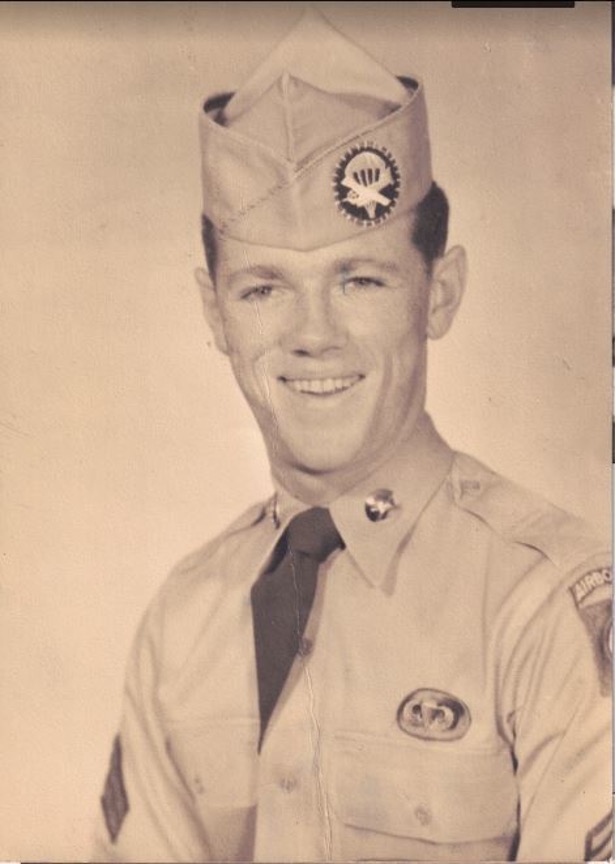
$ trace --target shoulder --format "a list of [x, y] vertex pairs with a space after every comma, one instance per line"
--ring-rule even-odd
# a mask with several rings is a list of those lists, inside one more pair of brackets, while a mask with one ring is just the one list
[[193, 576], [202, 577], [207, 576], [211, 562], [215, 560], [229, 548], [240, 545], [250, 539], [256, 532], [267, 517], [269, 502], [262, 502], [251, 505], [221, 532], [184, 556], [173, 568], [163, 588], [163, 592], [167, 590], [172, 590], [172, 586], [176, 583], [188, 580]]
[[136, 637], [135, 646], [137, 652], [146, 649], [164, 657], [173, 665], [189, 652], [192, 644], [211, 623], [214, 615], [226, 609], [232, 614], [231, 606], [246, 602], [255, 571], [277, 538], [268, 514], [268, 501], [251, 506], [219, 534], [182, 558], [169, 574], [147, 607]]
[[595, 529], [582, 519], [556, 506], [537, 494], [500, 475], [468, 455], [457, 453], [450, 474], [452, 496], [456, 507], [478, 520], [505, 545], [522, 546], [534, 551], [557, 571], [575, 576], [586, 568], [595, 566], [600, 568], [610, 561], [611, 548], [609, 542], [601, 539]]
[[[492, 545], [503, 558], [511, 557], [524, 562], [524, 566], [495, 589], [495, 631], [500, 642], [511, 650], [524, 641], [534, 640], [536, 645], [547, 640], [562, 640], [561, 653], [569, 651], [583, 655], [598, 668], [602, 693], [608, 692], [612, 649], [612, 560], [611, 543], [598, 537], [596, 531], [584, 521], [496, 473], [469, 456], [457, 454], [451, 472], [451, 490], [455, 506], [479, 522], [493, 539]], [[505, 564], [501, 572], [508, 572]]]

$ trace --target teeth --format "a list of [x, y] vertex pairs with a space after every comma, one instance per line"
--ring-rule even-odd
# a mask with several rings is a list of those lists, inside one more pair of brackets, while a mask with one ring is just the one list
[[331, 394], [344, 391], [348, 389], [359, 381], [361, 376], [356, 375], [340, 378], [310, 379], [285, 379], [285, 383], [296, 392], [300, 393], [319, 394]]

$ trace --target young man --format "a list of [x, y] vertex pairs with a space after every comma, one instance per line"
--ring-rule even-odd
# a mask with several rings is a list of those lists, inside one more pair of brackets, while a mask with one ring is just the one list
[[201, 118], [204, 195], [204, 238], [208, 268], [198, 273], [205, 311], [219, 349], [226, 353], [266, 441], [276, 493], [176, 568], [143, 621], [129, 666], [124, 713], [105, 788], [97, 856], [105, 860], [187, 861], [520, 860], [578, 861], [609, 858], [611, 819], [611, 573], [608, 552], [579, 521], [513, 485], [469, 457], [452, 452], [424, 413], [427, 344], [448, 331], [464, 291], [465, 255], [459, 246], [446, 250], [447, 202], [432, 178], [423, 89], [415, 79], [397, 79], [309, 11], [298, 26], [236, 94], [208, 100]]

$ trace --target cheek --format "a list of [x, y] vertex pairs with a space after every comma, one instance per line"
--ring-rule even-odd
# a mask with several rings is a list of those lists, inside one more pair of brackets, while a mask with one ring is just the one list
[[397, 304], [385, 310], [385, 314], [368, 316], [365, 321], [363, 340], [376, 357], [380, 357], [387, 364], [395, 367], [406, 366], [419, 355], [422, 345], [427, 341], [425, 309], [417, 304], [413, 306], [406, 304]]
[[238, 310], [234, 308], [225, 314], [223, 323], [225, 338], [227, 343], [229, 355], [233, 363], [246, 365], [255, 361], [263, 352], [271, 340], [271, 336], [254, 307], [248, 306]]
[[273, 339], [270, 330], [255, 312], [254, 308], [248, 308], [244, 314], [227, 317], [225, 333], [227, 344], [227, 354], [237, 382], [249, 404], [258, 415], [270, 414], [272, 410], [272, 383], [268, 375], [268, 359], [272, 354]]

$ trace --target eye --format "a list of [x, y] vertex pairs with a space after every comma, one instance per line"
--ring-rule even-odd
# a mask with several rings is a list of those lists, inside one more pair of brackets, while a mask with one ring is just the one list
[[265, 299], [271, 296], [274, 290], [274, 286], [265, 282], [264, 284], [254, 285], [243, 290], [241, 294], [241, 299], [246, 300], [256, 300]]
[[363, 290], [367, 289], [384, 287], [385, 284], [383, 280], [372, 276], [356, 276], [354, 277], [345, 279], [342, 284], [343, 292], [355, 289]]

